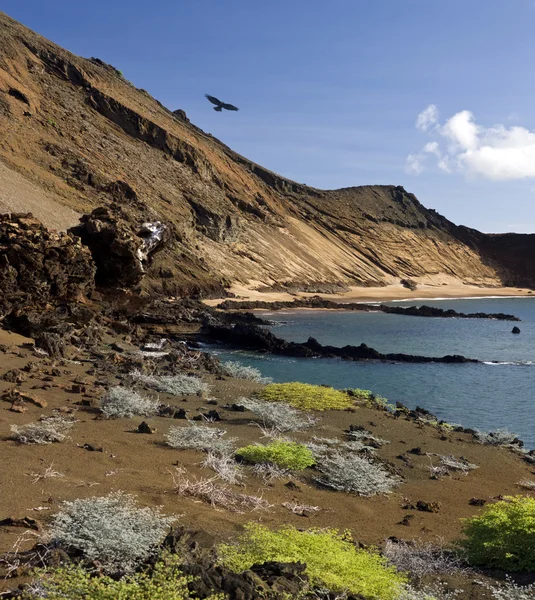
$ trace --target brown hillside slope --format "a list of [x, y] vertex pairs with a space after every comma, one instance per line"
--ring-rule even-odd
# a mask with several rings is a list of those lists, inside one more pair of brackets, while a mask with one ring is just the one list
[[[86, 213], [98, 206], [115, 203], [139, 219], [158, 219], [172, 225], [172, 241], [152, 261], [145, 284], [169, 294], [196, 291], [212, 295], [229, 283], [268, 285], [279, 282], [333, 282], [357, 285], [383, 285], [404, 278], [418, 278], [422, 281], [454, 280], [497, 286], [510, 275], [510, 264], [503, 272], [496, 269], [501, 257], [482, 258], [478, 247], [484, 235], [457, 227], [433, 211], [425, 208], [400, 186], [369, 186], [324, 192], [291, 182], [245, 159], [187, 121], [181, 114], [175, 115], [146, 93], [127, 82], [116, 69], [96, 59], [85, 60], [69, 53], [0, 13], [0, 161], [44, 192], [37, 201], [45, 224], [60, 227], [71, 222], [74, 213]], [[3, 202], [12, 210], [33, 210], [26, 193]], [[5, 165], [0, 172], [0, 183], [4, 183]], [[517, 286], [523, 281], [508, 277]]]

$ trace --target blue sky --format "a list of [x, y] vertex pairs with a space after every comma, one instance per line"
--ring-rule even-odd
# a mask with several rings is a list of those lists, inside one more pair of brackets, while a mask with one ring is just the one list
[[[456, 222], [487, 231], [535, 232], [535, 76], [532, 69], [535, 52], [535, 0], [162, 0], [94, 0], [85, 3], [68, 0], [2, 0], [0, 10], [82, 57], [96, 56], [118, 67], [137, 87], [144, 88], [171, 109], [183, 108], [194, 123], [247, 157], [289, 178], [324, 189], [367, 184], [397, 184], [416, 194], [420, 201]], [[207, 92], [240, 107], [239, 113], [215, 113], [202, 95]]]

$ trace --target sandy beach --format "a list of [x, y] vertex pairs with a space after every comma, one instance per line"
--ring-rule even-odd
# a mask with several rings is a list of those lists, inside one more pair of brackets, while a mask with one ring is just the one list
[[[235, 295], [237, 300], [276, 302], [281, 301], [291, 301], [297, 298], [303, 298], [318, 296], [337, 302], [379, 302], [409, 300], [417, 301], [435, 299], [481, 298], [496, 297], [519, 297], [535, 295], [534, 291], [526, 288], [506, 287], [481, 287], [473, 285], [458, 283], [450, 283], [439, 285], [433, 285], [419, 284], [416, 290], [412, 291], [400, 284], [395, 284], [379, 287], [351, 287], [349, 291], [340, 294], [310, 293], [301, 292], [295, 293], [273, 292], [260, 292], [245, 286], [234, 285], [228, 290]], [[226, 299], [222, 298], [205, 300], [205, 303], [211, 306], [216, 306]]]

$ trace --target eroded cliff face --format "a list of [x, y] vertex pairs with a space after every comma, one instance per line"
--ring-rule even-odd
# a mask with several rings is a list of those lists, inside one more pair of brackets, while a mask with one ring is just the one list
[[[215, 295], [232, 283], [255, 285], [332, 283], [350, 285], [381, 285], [409, 278], [439, 282], [453, 279], [484, 285], [498, 285], [503, 281], [525, 282], [523, 271], [514, 276], [515, 263], [501, 262], [501, 244], [492, 244], [492, 252], [483, 241], [484, 235], [457, 227], [432, 210], [425, 209], [412, 194], [397, 186], [369, 186], [331, 191], [316, 190], [280, 177], [239, 155], [193, 125], [180, 111], [171, 112], [148, 94], [125, 81], [117, 70], [101, 61], [76, 57], [0, 13], [0, 162], [44, 192], [37, 203], [43, 223], [51, 227], [102, 206], [118, 205], [132, 218], [164, 223], [169, 233], [165, 246], [147, 262], [143, 285], [165, 295], [192, 294]], [[10, 200], [10, 210], [32, 210], [27, 193]]]

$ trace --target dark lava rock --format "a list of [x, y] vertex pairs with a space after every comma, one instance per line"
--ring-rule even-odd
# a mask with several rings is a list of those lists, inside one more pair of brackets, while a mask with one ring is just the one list
[[486, 500], [474, 497], [469, 500], [469, 505], [474, 506], [481, 507], [485, 505], [486, 504]]
[[150, 426], [147, 422], [144, 421], [138, 426], [137, 431], [138, 433], [149, 434], [153, 434], [155, 430], [155, 429]]
[[521, 331], [516, 325], [514, 328], [513, 326], [512, 333], [515, 334], [520, 334], [521, 332]]
[[186, 411], [184, 408], [180, 408], [174, 412], [173, 417], [175, 419], [187, 419], [187, 416]]
[[[145, 274], [145, 263], [153, 253], [163, 247], [169, 236], [169, 228], [159, 221], [135, 223], [124, 217], [119, 209], [113, 206], [95, 208], [92, 213], [81, 218], [81, 224], [71, 230], [80, 237], [84, 245], [89, 247], [97, 268], [96, 279], [100, 285], [114, 288], [129, 287], [138, 285]], [[121, 188], [116, 192], [132, 202], [137, 200], [137, 194], [123, 182], [114, 182]], [[123, 189], [125, 185], [130, 189]]]
[[304, 343], [289, 342], [276, 336], [266, 329], [253, 324], [243, 323], [237, 323], [233, 326], [219, 325], [208, 325], [205, 329], [205, 334], [210, 340], [222, 342], [245, 349], [249, 349], [281, 355], [296, 357], [306, 357], [310, 358], [321, 357], [332, 358], [336, 357], [352, 361], [363, 361], [368, 360], [417, 363], [476, 363], [480, 361], [459, 355], [448, 355], [441, 357], [433, 357], [413, 355], [399, 353], [383, 354], [363, 343], [358, 346], [349, 345], [342, 347], [323, 345], [311, 337]]
[[420, 511], [434, 513], [439, 513], [441, 508], [440, 503], [436, 502], [428, 502], [419, 500], [416, 504], [416, 509]]
[[81, 299], [93, 292], [95, 268], [90, 252], [72, 235], [49, 231], [36, 219], [30, 214], [11, 213], [7, 215], [0, 215], [0, 317], [14, 311], [18, 312], [29, 307], [42, 307], [65, 300]]
[[35, 519], [29, 517], [17, 518], [8, 517], [4, 519], [0, 520], [0, 527], [17, 527], [35, 530], [39, 531], [41, 528], [40, 522]]
[[461, 313], [451, 309], [442, 309], [425, 305], [404, 307], [385, 305], [375, 305], [359, 303], [340, 303], [317, 296], [290, 301], [270, 302], [262, 301], [244, 301], [226, 300], [217, 307], [223, 310], [249, 310], [260, 309], [279, 310], [291, 308], [323, 308], [362, 312], [379, 311], [391, 314], [397, 314], [409, 316], [443, 318], [477, 318], [513, 321], [521, 321], [517, 316], [501, 313]]

